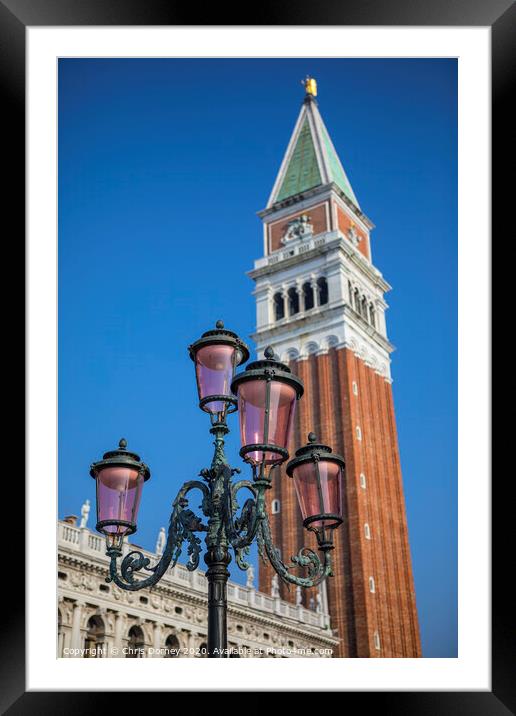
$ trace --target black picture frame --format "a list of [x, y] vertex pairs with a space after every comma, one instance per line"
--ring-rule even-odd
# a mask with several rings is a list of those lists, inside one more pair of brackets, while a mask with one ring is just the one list
[[[23, 262], [25, 199], [25, 33], [27, 26], [131, 25], [246, 25], [477, 26], [492, 27], [492, 104], [493, 236], [496, 220], [500, 223], [498, 237], [502, 246], [512, 228], [506, 214], [511, 205], [513, 180], [506, 181], [504, 168], [515, 164], [510, 155], [514, 121], [509, 102], [514, 81], [516, 8], [512, 0], [386, 0], [346, 2], [310, 2], [299, 0], [260, 4], [260, 12], [254, 17], [246, 17], [233, 5], [210, 4], [199, 8], [162, 0], [0, 0], [0, 84], [3, 97], [4, 150], [10, 157], [4, 165], [9, 171], [9, 180], [4, 188], [4, 214], [17, 219], [10, 237], [10, 246]], [[493, 579], [492, 600], [492, 691], [406, 692], [346, 692], [346, 706], [351, 698], [359, 697], [361, 707], [380, 709], [385, 713], [415, 716], [457, 714], [500, 716], [516, 712], [515, 674], [514, 597], [507, 580], [510, 575], [509, 549], [512, 544], [512, 502], [506, 498], [506, 485], [513, 476], [502, 474], [501, 484], [493, 483], [492, 558]], [[7, 714], [59, 713], [90, 714], [101, 704], [107, 708], [120, 694], [88, 692], [25, 692], [25, 606], [22, 599], [11, 599], [3, 628], [3, 648], [0, 663], [0, 710]], [[15, 571], [8, 554], [16, 545], [16, 559], [22, 560], [25, 523], [20, 519], [10, 527], [4, 526], [4, 569]], [[25, 498], [23, 481], [14, 478], [10, 483], [10, 504], [23, 505]], [[12, 580], [9, 587], [19, 598], [24, 593], [23, 568], [17, 564], [14, 587]], [[140, 694], [131, 692], [132, 708], [142, 703]], [[54, 569], [53, 556], [47, 555], [50, 571]], [[13, 331], [23, 323], [12, 320]], [[504, 439], [497, 434], [499, 445]]]

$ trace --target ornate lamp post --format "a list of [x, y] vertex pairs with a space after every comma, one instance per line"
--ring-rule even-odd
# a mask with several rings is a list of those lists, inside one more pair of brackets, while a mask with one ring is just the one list
[[[119, 448], [105, 453], [102, 460], [92, 463], [90, 473], [97, 481], [97, 530], [105, 535], [110, 563], [110, 575], [107, 579], [123, 589], [134, 591], [155, 585], [180, 556], [184, 541], [188, 544], [188, 570], [195, 570], [199, 563], [201, 540], [196, 533], [205, 533], [205, 560], [208, 585], [208, 656], [214, 658], [227, 657], [227, 584], [232, 548], [238, 566], [245, 571], [249, 566], [245, 559], [251, 545], [256, 538], [260, 557], [267, 556], [277, 573], [285, 582], [307, 587], [316, 586], [332, 573], [333, 530], [342, 523], [341, 500], [344, 460], [328, 447], [317, 443], [315, 435], [310, 433], [308, 442], [287, 465], [287, 474], [293, 478], [305, 529], [315, 532], [321, 556], [305, 546], [292, 558], [290, 567], [284, 563], [273, 543], [265, 502], [266, 492], [271, 486], [273, 468], [288, 460], [287, 449], [296, 403], [303, 393], [303, 385], [288, 366], [277, 361], [271, 348], [266, 349], [264, 359], [250, 363], [244, 371], [235, 377], [235, 368], [249, 359], [248, 347], [219, 320], [215, 330], [208, 331], [188, 348], [195, 366], [200, 408], [209, 414], [215, 449], [211, 466], [199, 473], [202, 480], [187, 481], [180, 489], [173, 503], [166, 544], [160, 560], [154, 565], [138, 550], [131, 551], [122, 559], [118, 573], [118, 559], [122, 557], [123, 537], [136, 531], [137, 513], [144, 483], [150, 476], [149, 469], [136, 453], [128, 452], [126, 440], [120, 440]], [[241, 469], [229, 467], [224, 451], [224, 438], [229, 431], [226, 416], [237, 410], [240, 416], [241, 456], [252, 468], [252, 480], [231, 479]], [[198, 489], [202, 495], [201, 510], [206, 522], [189, 509], [187, 493]], [[239, 509], [237, 493], [246, 488], [250, 495]], [[289, 572], [292, 567], [306, 568], [306, 576], [300, 577]], [[134, 576], [143, 570], [150, 573], [139, 580]]]

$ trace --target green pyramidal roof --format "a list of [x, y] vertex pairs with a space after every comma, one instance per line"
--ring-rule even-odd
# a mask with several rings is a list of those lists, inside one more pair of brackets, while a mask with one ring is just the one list
[[308, 119], [305, 117], [279, 191], [275, 201], [279, 201], [322, 184], [321, 176]]
[[355, 205], [360, 208], [355, 195], [321, 117], [316, 103], [312, 98], [304, 102], [293, 133], [271, 196], [268, 202], [268, 206], [313, 188], [334, 182]]
[[328, 134], [326, 127], [323, 124], [323, 137], [326, 150], [329, 161], [331, 178], [358, 207], [358, 203], [350, 184]]

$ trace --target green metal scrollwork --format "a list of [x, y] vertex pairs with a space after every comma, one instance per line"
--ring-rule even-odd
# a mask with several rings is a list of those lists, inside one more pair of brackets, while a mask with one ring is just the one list
[[[330, 543], [320, 544], [324, 556], [323, 561], [312, 549], [304, 547], [292, 558], [290, 567], [283, 562], [277, 549], [273, 544], [269, 521], [265, 505], [265, 494], [271, 483], [265, 479], [232, 481], [232, 475], [240, 470], [229, 467], [224, 450], [224, 437], [228, 431], [226, 424], [220, 421], [213, 424], [210, 431], [214, 436], [214, 454], [210, 468], [201, 470], [200, 475], [204, 481], [194, 480], [186, 482], [179, 491], [174, 501], [165, 548], [159, 562], [150, 567], [150, 561], [141, 551], [133, 550], [122, 559], [119, 575], [117, 571], [117, 560], [122, 556], [120, 548], [109, 548], [108, 553], [111, 559], [109, 581], [126, 590], [134, 591], [155, 585], [170, 566], [175, 566], [186, 542], [188, 558], [186, 565], [188, 570], [195, 570], [198, 566], [202, 549], [201, 540], [197, 533], [205, 533], [205, 542], [208, 549], [223, 558], [229, 547], [233, 548], [237, 565], [244, 571], [250, 567], [246, 559], [253, 541], [257, 539], [259, 554], [263, 560], [266, 555], [277, 573], [284, 582], [305, 587], [315, 587], [331, 574]], [[189, 508], [188, 493], [195, 489], [201, 490], [202, 496], [201, 511], [207, 519], [207, 524]], [[238, 492], [246, 488], [251, 494], [240, 509], [238, 503]], [[304, 568], [307, 573], [304, 578], [290, 573], [290, 568]], [[147, 578], [135, 579], [135, 575], [143, 570], [152, 572]]]
[[[199, 481], [190, 481], [184, 484], [173, 503], [173, 509], [170, 520], [166, 544], [161, 558], [157, 564], [150, 567], [150, 560], [139, 551], [133, 550], [124, 557], [120, 566], [120, 577], [117, 572], [117, 561], [121, 554], [119, 549], [108, 549], [108, 554], [111, 558], [110, 567], [110, 574], [106, 581], [111, 581], [121, 588], [132, 591], [150, 587], [157, 583], [170, 566], [174, 567], [181, 553], [183, 542], [187, 540], [189, 559], [186, 566], [190, 570], [196, 569], [199, 563], [199, 557], [201, 550], [201, 542], [194, 532], [204, 532], [208, 529], [191, 509], [187, 509], [188, 503], [186, 496], [192, 489], [199, 489], [203, 493], [202, 510], [206, 516], [209, 503], [209, 489], [205, 484]], [[141, 580], [135, 580], [134, 575], [144, 569], [150, 571], [153, 575]]]
[[314, 587], [321, 583], [326, 577], [332, 574], [331, 558], [330, 553], [331, 547], [321, 548], [324, 555], [323, 562], [311, 548], [303, 547], [296, 556], [291, 557], [292, 566], [306, 568], [308, 573], [307, 577], [299, 577], [289, 572], [289, 568], [282, 560], [277, 549], [273, 543], [268, 517], [265, 515], [260, 524], [258, 539], [259, 550], [263, 560], [265, 552], [275, 570], [282, 580], [288, 584], [294, 584], [305, 588]]

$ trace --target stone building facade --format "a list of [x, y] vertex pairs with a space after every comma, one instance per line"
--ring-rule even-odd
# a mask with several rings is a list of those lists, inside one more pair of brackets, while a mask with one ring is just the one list
[[[179, 564], [171, 568], [156, 587], [135, 592], [124, 591], [107, 581], [109, 559], [105, 555], [105, 539], [85, 526], [77, 526], [74, 516], [58, 522], [58, 634], [57, 653], [59, 657], [120, 658], [205, 657], [207, 645], [207, 588], [204, 573], [199, 570], [191, 572]], [[330, 657], [336, 652], [338, 641], [331, 629], [328, 615], [321, 609], [309, 609], [256, 590], [248, 577], [248, 586], [228, 582], [228, 643], [232, 656], [244, 658], [285, 657], [321, 658]], [[143, 551], [153, 564], [159, 558], [159, 554]], [[125, 553], [135, 546], [124, 544]]]
[[[327, 597], [332, 623], [340, 638], [339, 657], [418, 657], [421, 652], [391, 381], [390, 356], [394, 349], [387, 336], [385, 295], [391, 288], [372, 261], [371, 236], [373, 225], [361, 209], [320, 114], [315, 96], [307, 92], [266, 208], [259, 212], [263, 225], [263, 254], [249, 274], [255, 283], [257, 326], [254, 336], [259, 357], [268, 345], [305, 383], [305, 396], [299, 401], [289, 453], [306, 442], [309, 431], [346, 458], [343, 504], [344, 524], [335, 532], [334, 577], [327, 582]], [[286, 560], [304, 544], [313, 547], [316, 540], [303, 529], [294, 487], [282, 468], [268, 496], [274, 540]], [[273, 571], [270, 565], [260, 565], [260, 588], [269, 583]], [[281, 596], [289, 602], [293, 597], [282, 584]], [[304, 604], [314, 596], [307, 590]]]

